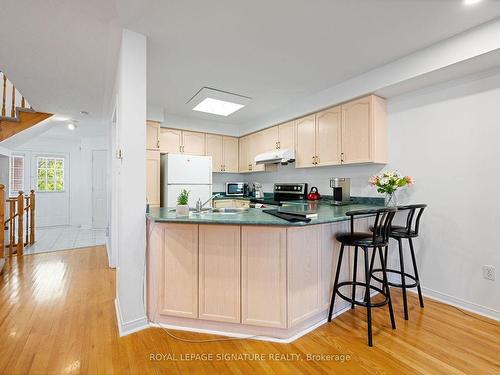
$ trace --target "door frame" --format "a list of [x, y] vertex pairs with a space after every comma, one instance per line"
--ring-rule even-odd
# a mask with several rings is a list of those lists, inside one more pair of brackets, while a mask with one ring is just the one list
[[[92, 228], [95, 228], [95, 212], [94, 207], [95, 209], [94, 200], [95, 195], [94, 188], [94, 154], [96, 151], [100, 152], [104, 152], [106, 157], [104, 165], [105, 171], [106, 195], [106, 217], [108, 214], [108, 208], [107, 208], [109, 204], [108, 199], [108, 170], [107, 149], [92, 149], [91, 152], [91, 189], [92, 211]], [[109, 221], [108, 217], [105, 218], [106, 223], [104, 228], [97, 228], [100, 229], [108, 229], [109, 225]]]

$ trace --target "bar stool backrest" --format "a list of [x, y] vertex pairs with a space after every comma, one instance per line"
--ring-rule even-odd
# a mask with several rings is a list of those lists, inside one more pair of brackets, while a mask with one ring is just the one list
[[428, 206], [425, 204], [415, 204], [411, 205], [398, 206], [398, 211], [408, 211], [405, 230], [409, 236], [413, 231], [415, 235], [418, 235], [419, 229], [420, 220], [424, 210]]
[[367, 217], [374, 216], [375, 218], [373, 228], [373, 233], [372, 242], [374, 245], [381, 240], [388, 243], [391, 230], [392, 221], [398, 209], [395, 207], [384, 207], [375, 209], [359, 210], [346, 212], [346, 216], [350, 216], [351, 234], [352, 236], [354, 233], [354, 220], [356, 217], [363, 216]]

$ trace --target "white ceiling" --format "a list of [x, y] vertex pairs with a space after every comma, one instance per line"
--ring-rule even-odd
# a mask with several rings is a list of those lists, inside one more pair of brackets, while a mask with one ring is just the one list
[[[347, 79], [492, 19], [500, 16], [500, 2], [486, 0], [472, 7], [464, 7], [461, 0], [305, 0], [241, 1], [229, 0], [207, 1], [158, 0], [18, 0], [14, 1], [0, 0], [0, 68], [7, 73], [36, 109], [78, 118], [82, 128], [99, 130], [108, 115], [119, 46], [119, 26], [148, 35], [148, 103], [165, 107], [166, 114], [233, 124], [243, 124]], [[204, 85], [254, 98], [248, 106], [226, 118], [194, 112], [186, 103]], [[80, 119], [79, 110], [89, 110], [90, 116]]]

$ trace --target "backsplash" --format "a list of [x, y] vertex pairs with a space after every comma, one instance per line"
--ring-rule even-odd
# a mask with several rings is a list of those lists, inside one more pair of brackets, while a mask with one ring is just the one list
[[225, 183], [231, 181], [258, 182], [262, 183], [265, 192], [272, 192], [274, 183], [293, 182], [299, 183], [304, 182], [308, 183], [309, 188], [316, 185], [321, 195], [332, 195], [332, 190], [329, 185], [329, 181], [331, 177], [351, 177], [351, 196], [369, 196], [376, 197], [381, 195], [375, 189], [368, 184], [370, 176], [381, 171], [386, 166], [381, 164], [375, 165], [327, 166], [323, 167], [305, 168], [295, 168], [294, 163], [284, 166], [279, 164], [277, 172], [267, 172], [236, 174], [224, 174], [214, 173], [213, 178], [213, 191], [225, 191]]

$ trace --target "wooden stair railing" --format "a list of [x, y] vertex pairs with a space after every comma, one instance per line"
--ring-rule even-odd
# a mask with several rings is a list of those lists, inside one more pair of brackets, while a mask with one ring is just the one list
[[[3, 230], [0, 236], [0, 247], [2, 255], [4, 255], [5, 249], [5, 244], [4, 231], [8, 229], [9, 233], [8, 245], [10, 257], [14, 254], [23, 255], [24, 247], [35, 243], [35, 194], [33, 189], [26, 197], [22, 191], [19, 192], [18, 196], [4, 200], [4, 185], [0, 185], [0, 198], [2, 198], [2, 208], [0, 208], [0, 216]], [[9, 218], [5, 220], [4, 206], [3, 202], [9, 203]]]
[[4, 73], [0, 71], [0, 96], [1, 100], [0, 121], [0, 142], [24, 130], [29, 128], [46, 119], [52, 116], [52, 114], [40, 112], [36, 112], [27, 101], [24, 97], [9, 80]]

